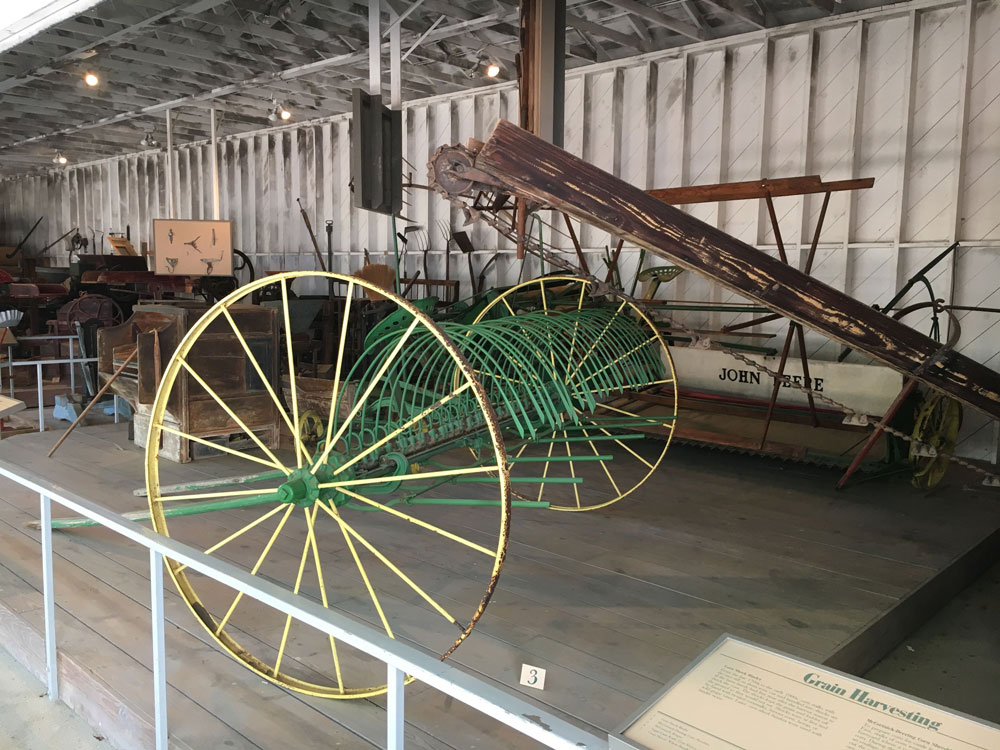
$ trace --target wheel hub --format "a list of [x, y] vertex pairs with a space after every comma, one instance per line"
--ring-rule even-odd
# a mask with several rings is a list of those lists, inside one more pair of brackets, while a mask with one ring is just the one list
[[338, 474], [334, 473], [337, 467], [346, 462], [347, 458], [339, 454], [331, 454], [327, 463], [319, 467], [313, 474], [308, 466], [294, 470], [277, 490], [283, 502], [306, 508], [310, 507], [318, 500], [337, 507], [344, 505], [352, 499], [335, 488], [321, 487], [320, 485], [338, 481], [343, 481], [354, 477], [353, 471], [348, 469]]

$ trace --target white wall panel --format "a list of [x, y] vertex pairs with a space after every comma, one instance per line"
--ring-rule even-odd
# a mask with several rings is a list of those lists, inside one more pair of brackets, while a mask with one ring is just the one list
[[[963, 304], [1000, 305], [1000, 7], [991, 0], [917, 0], [913, 2], [577, 69], [566, 78], [565, 148], [643, 188], [814, 174], [829, 180], [874, 176], [874, 189], [833, 196], [814, 265], [815, 276], [867, 302], [885, 301], [908, 277], [954, 239], [962, 240], [963, 250], [933, 273], [935, 294]], [[392, 258], [392, 231], [386, 218], [353, 209], [350, 196], [349, 117], [344, 116], [220, 140], [220, 211], [235, 222], [235, 245], [252, 256], [259, 271], [317, 268], [295, 200], [301, 197], [325, 255], [325, 219], [334, 220], [335, 270], [357, 269], [367, 248], [375, 262]], [[166, 156], [161, 152], [147, 152], [0, 182], [0, 242], [14, 245], [40, 214], [47, 216], [36, 235], [40, 247], [75, 225], [88, 237], [130, 227], [136, 244], [150, 241], [152, 219], [166, 215]], [[517, 88], [506, 83], [489, 89], [409, 103], [404, 106], [404, 155], [414, 183], [426, 184], [425, 165], [438, 146], [487, 136], [497, 118], [518, 119]], [[516, 260], [513, 244], [482, 224], [464, 228], [461, 213], [427, 190], [408, 190], [399, 231], [408, 223], [421, 226], [426, 238], [414, 239], [405, 263], [408, 274], [423, 269], [422, 246], [429, 246], [428, 269], [443, 276], [445, 232], [465, 228], [476, 247], [473, 276], [497, 252], [501, 253], [486, 283], [509, 282], [540, 271], [537, 259]], [[212, 212], [210, 146], [179, 143], [176, 161], [178, 212], [184, 218], [208, 218]], [[685, 207], [692, 213], [775, 255], [775, 239], [761, 201]], [[790, 262], [802, 264], [822, 200], [815, 197], [777, 199], [776, 207]], [[996, 368], [1000, 316], [971, 312], [963, 316], [961, 349]], [[739, 297], [691, 274], [681, 274], [660, 296], [709, 301], [739, 301]], [[971, 455], [989, 455], [994, 447], [993, 430], [970, 416], [962, 449]], [[601, 272], [605, 250], [617, 240], [586, 226], [579, 233], [593, 270]], [[680, 315], [690, 325], [716, 327], [748, 315]], [[806, 348], [820, 358], [834, 357], [838, 346], [810, 333]], [[470, 292], [466, 259], [453, 248], [450, 273]], [[567, 252], [572, 248], [560, 220], [543, 234]], [[620, 264], [628, 282], [636, 267], [637, 251], [627, 245]], [[67, 242], [50, 251], [53, 264], [67, 263]], [[783, 322], [759, 330], [775, 332], [780, 346]], [[924, 314], [910, 321], [924, 330], [929, 322]]]

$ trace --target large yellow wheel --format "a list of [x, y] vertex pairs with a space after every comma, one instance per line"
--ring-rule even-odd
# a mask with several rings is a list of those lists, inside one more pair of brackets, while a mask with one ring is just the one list
[[[929, 489], [938, 485], [943, 478], [949, 465], [949, 455], [953, 454], [962, 422], [962, 407], [959, 402], [938, 392], [933, 392], [928, 394], [921, 407], [916, 419], [912, 436], [919, 443], [911, 443], [909, 457], [913, 467], [912, 483], [916, 488]], [[923, 449], [917, 446], [928, 446], [931, 450]]]
[[[508, 434], [508, 449], [518, 462], [512, 465], [512, 479], [516, 479], [519, 467], [528, 466], [534, 475], [541, 465], [541, 476], [553, 481], [539, 484], [537, 490], [513, 492], [519, 499], [546, 502], [552, 511], [586, 511], [605, 507], [633, 493], [655, 472], [670, 446], [677, 414], [677, 389], [675, 372], [669, 348], [651, 318], [630, 302], [611, 298], [594, 300], [590, 281], [570, 276], [546, 276], [527, 281], [504, 291], [481, 312], [475, 322], [529, 313], [559, 315], [600, 305], [615, 310], [612, 319], [626, 316], [643, 329], [641, 346], [618, 346], [619, 354], [613, 363], [601, 361], [598, 371], [615, 366], [626, 372], [643, 357], [658, 357], [663, 363], [663, 377], [657, 380], [635, 378], [642, 382], [626, 382], [622, 391], [600, 401], [595, 408], [567, 415], [567, 428], [546, 433], [533, 440], [514, 441]], [[564, 376], [567, 384], [606, 352], [599, 339], [614, 336], [614, 326], [608, 325], [595, 342], [571, 342], [569, 367]], [[637, 407], [632, 394], [651, 388], [659, 390], [654, 399]], [[559, 484], [559, 478], [582, 479], [582, 483]], [[643, 434], [655, 436], [654, 441], [642, 440]], [[633, 370], [648, 372], [648, 368], [635, 366]]]
[[[147, 487], [154, 529], [307, 597], [447, 657], [471, 632], [494, 592], [506, 549], [510, 508], [506, 456], [495, 414], [469, 365], [439, 327], [413, 305], [362, 280], [335, 274], [300, 272], [270, 276], [243, 287], [221, 300], [192, 326], [165, 369], [152, 411], [146, 454]], [[223, 649], [259, 675], [284, 687], [325, 698], [358, 698], [384, 692], [384, 664], [171, 560], [167, 569], [192, 612]], [[280, 330], [290, 331], [292, 282], [325, 291], [331, 279], [347, 285], [335, 363], [329, 384], [328, 413], [322, 413], [324, 440], [311, 452], [300, 440], [304, 393], [291, 377], [288, 397], [281, 396], [282, 375], [294, 361], [290, 337], [271, 333], [272, 346], [241, 329], [240, 321], [263, 311], [246, 305], [252, 294], [271, 286]], [[478, 415], [481, 444], [490, 446], [473, 459], [464, 448], [438, 449], [434, 466], [411, 462], [417, 445], [424, 456], [449, 423], [451, 410]], [[190, 481], [161, 487], [160, 439], [183, 440], [221, 456], [179, 466], [190, 473]], [[278, 447], [260, 437], [241, 397], [222, 396], [235, 380], [267, 402], [276, 409], [283, 439]], [[177, 400], [198, 398], [228, 440], [191, 434], [177, 419]], [[401, 330], [360, 352], [355, 327], [403, 310]], [[227, 367], [218, 367], [219, 334], [225, 332]], [[363, 292], [380, 292], [388, 300], [373, 304], [361, 297]], [[198, 507], [199, 515], [176, 515], [170, 511]], [[493, 517], [491, 525], [481, 522], [484, 512]], [[476, 508], [466, 499], [474, 491]]]

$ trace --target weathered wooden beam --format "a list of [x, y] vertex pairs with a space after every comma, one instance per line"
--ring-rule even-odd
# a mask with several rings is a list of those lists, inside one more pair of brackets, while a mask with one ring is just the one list
[[796, 196], [819, 193], [866, 189], [873, 186], [875, 178], [866, 178], [825, 182], [817, 175], [800, 177], [772, 179], [702, 185], [663, 189], [653, 189], [646, 192], [662, 201], [674, 205], [763, 198], [767, 197]]
[[1000, 373], [954, 351], [941, 353], [939, 343], [856, 299], [798, 271], [775, 258], [678, 209], [501, 119], [475, 158], [475, 167], [493, 178], [511, 192], [571, 214], [688, 269], [700, 273], [765, 306], [872, 357], [995, 418], [1000, 418]]

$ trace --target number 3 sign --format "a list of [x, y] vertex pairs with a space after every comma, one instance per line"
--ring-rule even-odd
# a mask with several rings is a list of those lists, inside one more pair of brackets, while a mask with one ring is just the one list
[[520, 684], [541, 690], [544, 689], [546, 670], [542, 668], [523, 663], [520, 678]]

